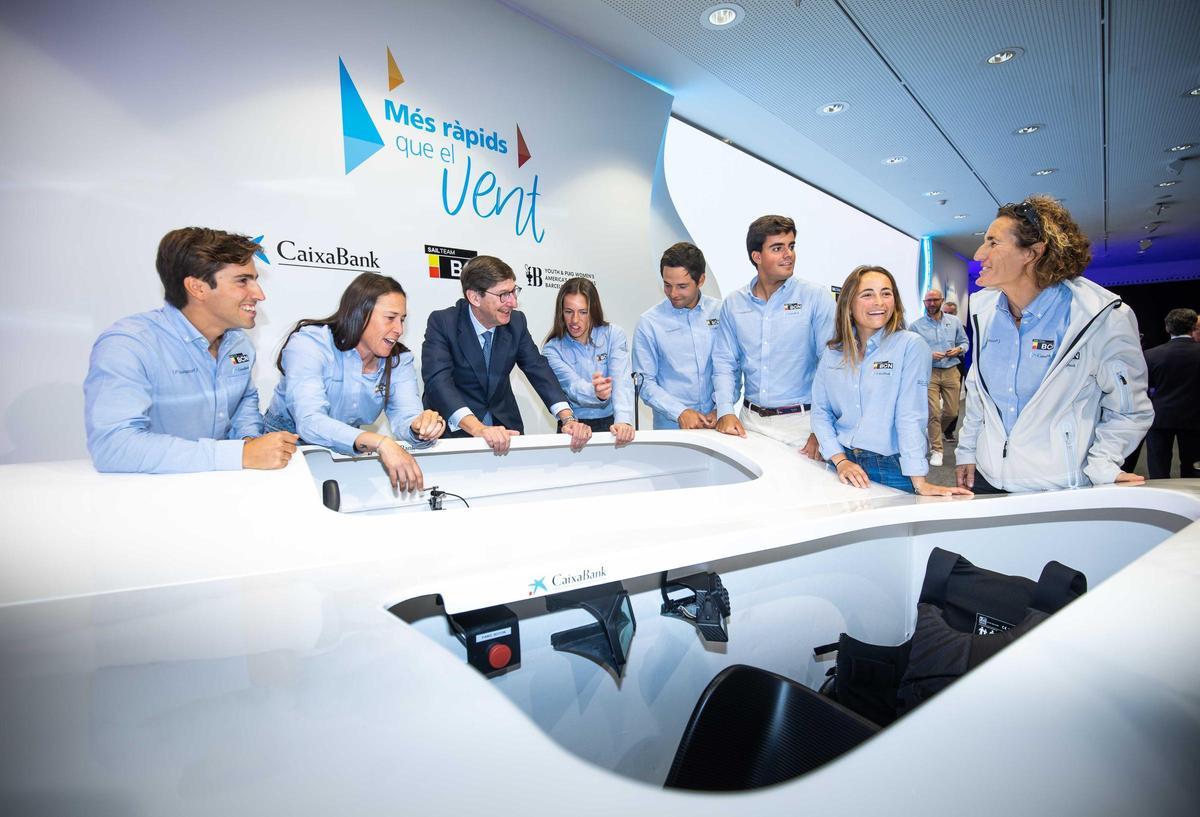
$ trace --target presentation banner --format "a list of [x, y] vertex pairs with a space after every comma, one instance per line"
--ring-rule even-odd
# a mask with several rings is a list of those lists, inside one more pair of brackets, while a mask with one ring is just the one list
[[[476, 254], [498, 255], [514, 268], [532, 333], [539, 345], [550, 326], [557, 287], [576, 274], [595, 280], [609, 318], [632, 334], [638, 315], [661, 296], [656, 263], [662, 248], [648, 246], [651, 184], [672, 98], [512, 10], [490, 0], [355, 2], [158, 3], [139, 0], [101, 4], [52, 1], [8, 4], [0, 11], [0, 63], [4, 84], [2, 233], [6, 251], [0, 333], [9, 359], [0, 387], [0, 463], [85, 457], [81, 387], [92, 341], [112, 320], [162, 304], [154, 260], [158, 239], [172, 228], [196, 224], [245, 233], [263, 244], [257, 262], [267, 297], [252, 335], [259, 353], [255, 376], [264, 409], [279, 375], [273, 364], [281, 341], [296, 320], [331, 315], [345, 286], [364, 270], [394, 276], [408, 292], [407, 346], [419, 353], [428, 314], [461, 298], [459, 271]], [[549, 415], [520, 375], [513, 377], [528, 432], [553, 430]]]

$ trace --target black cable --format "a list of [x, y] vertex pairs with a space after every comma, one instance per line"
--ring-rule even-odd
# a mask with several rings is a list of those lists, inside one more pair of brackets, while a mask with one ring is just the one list
[[457, 494], [442, 490], [435, 486], [430, 489], [430, 497], [429, 502], [432, 510], [441, 510], [441, 505], [440, 500], [442, 496], [450, 496], [460, 500], [469, 509], [469, 502], [463, 497]]

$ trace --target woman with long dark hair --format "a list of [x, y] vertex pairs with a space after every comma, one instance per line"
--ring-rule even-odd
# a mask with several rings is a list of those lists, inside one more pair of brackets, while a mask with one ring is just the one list
[[834, 335], [821, 356], [814, 379], [811, 423], [823, 456], [834, 467], [841, 482], [865, 489], [873, 481], [910, 493], [926, 495], [970, 495], [965, 488], [940, 486], [927, 481], [927, 392], [932, 362], [927, 343], [916, 333], [905, 330], [903, 305], [892, 274], [880, 266], [860, 266], [853, 270], [844, 283], [837, 302]]
[[414, 447], [430, 446], [445, 430], [445, 422], [436, 411], [422, 409], [412, 354], [400, 341], [407, 315], [407, 300], [403, 288], [394, 278], [365, 272], [354, 279], [343, 293], [337, 312], [326, 318], [300, 320], [285, 340], [276, 363], [282, 375], [265, 418], [266, 429], [297, 432], [303, 442], [325, 446], [341, 453], [377, 453], [396, 490], [420, 491], [423, 487], [423, 475], [413, 456], [393, 438], [358, 427], [373, 422], [385, 411], [393, 434]]
[[611, 432], [618, 444], [628, 443], [634, 439], [634, 407], [628, 339], [620, 328], [605, 321], [598, 291], [590, 280], [578, 276], [565, 282], [558, 292], [553, 326], [543, 347], [543, 353], [568, 397], [574, 417], [594, 430]]

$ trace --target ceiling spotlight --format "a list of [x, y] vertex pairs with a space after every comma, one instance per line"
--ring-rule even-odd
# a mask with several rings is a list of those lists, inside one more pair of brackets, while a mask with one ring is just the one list
[[1200, 87], [1196, 87], [1188, 91], [1187, 95], [1196, 97], [1200, 97]]
[[1173, 146], [1168, 150], [1171, 152], [1182, 152], [1191, 149], [1193, 145], [1189, 143], [1184, 143]]
[[906, 162], [908, 157], [900, 155], [895, 155], [887, 158], [883, 160], [883, 163], [889, 165], [894, 165]]
[[817, 111], [820, 115], [831, 116], [843, 112], [849, 108], [849, 104], [844, 102], [834, 102], [821, 106]]
[[1055, 168], [1043, 168], [1045, 169], [1040, 169], [1034, 172], [1033, 175], [1038, 176], [1047, 176], [1052, 174], [1058, 170]]
[[923, 195], [929, 197], [933, 197], [941, 195], [942, 191], [938, 190], [929, 191], [924, 193]]
[[956, 214], [952, 217], [957, 220], [962, 220], [968, 218], [967, 214], [963, 214], [959, 213], [961, 214]]
[[703, 13], [701, 22], [704, 27], [715, 30], [726, 30], [740, 23], [745, 13], [744, 9], [739, 5], [732, 3], [723, 3], [707, 8]]
[[1151, 233], [1155, 232], [1164, 222], [1159, 221], [1155, 221], [1148, 224], [1143, 227], [1146, 232]]
[[1159, 182], [1156, 186], [1161, 188], [1170, 187], [1179, 183], [1173, 180], [1171, 181]]
[[1017, 129], [1014, 133], [1020, 135], [1031, 134], [1041, 129], [1044, 125], [1036, 124], [1032, 124]]
[[1138, 244], [1139, 247], [1138, 254], [1144, 253], [1152, 246], [1153, 242], [1150, 238], [1144, 238], [1139, 241]]
[[1023, 49], [1016, 47], [1010, 47], [1002, 50], [988, 57], [985, 61], [991, 65], [998, 65], [1006, 63], [1019, 56], [1023, 53]]

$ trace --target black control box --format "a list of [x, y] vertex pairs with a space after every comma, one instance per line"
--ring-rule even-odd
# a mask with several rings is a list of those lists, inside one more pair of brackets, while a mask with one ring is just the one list
[[520, 664], [520, 650], [519, 619], [505, 604], [451, 615], [449, 619], [457, 636], [466, 648], [467, 662], [488, 677], [500, 674]]

